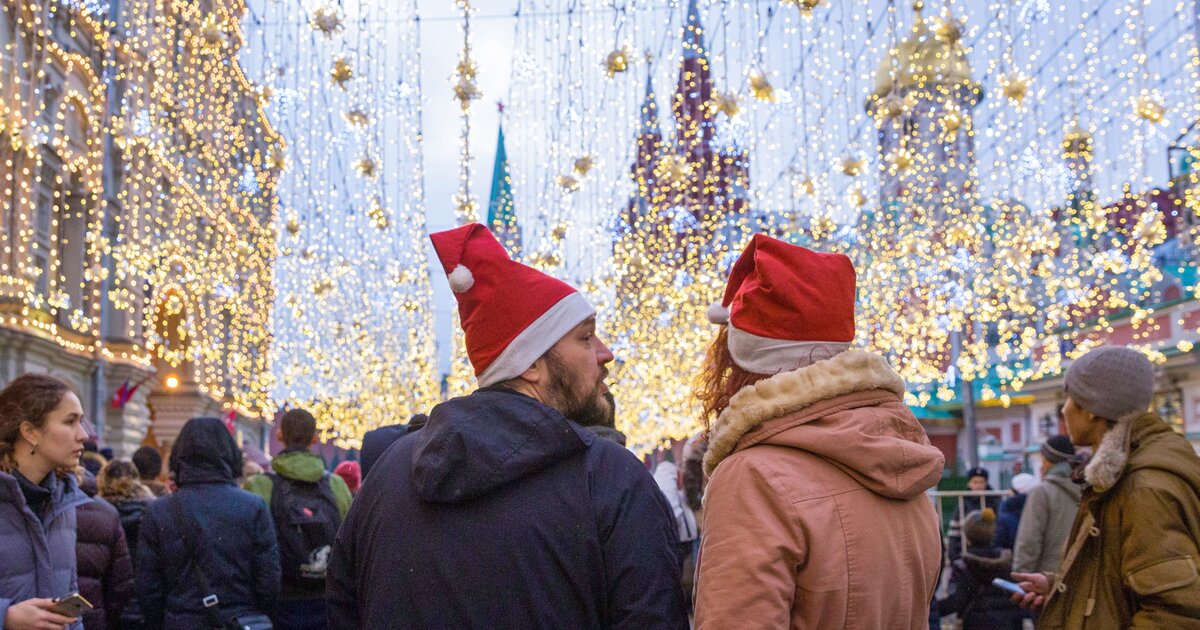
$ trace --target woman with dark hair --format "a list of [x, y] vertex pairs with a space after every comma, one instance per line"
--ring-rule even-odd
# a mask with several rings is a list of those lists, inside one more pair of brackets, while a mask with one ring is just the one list
[[172, 449], [168, 466], [179, 489], [169, 496], [151, 503], [144, 511], [140, 527], [136, 563], [136, 596], [143, 614], [143, 629], [226, 627], [234, 620], [254, 618], [260, 624], [272, 610], [281, 587], [281, 573], [275, 530], [267, 505], [257, 496], [235, 487], [242, 470], [242, 454], [222, 421], [216, 418], [194, 418], [186, 423]]
[[91, 500], [78, 487], [77, 470], [87, 435], [80, 400], [67, 384], [48, 375], [27, 374], [17, 378], [0, 392], [0, 545], [5, 559], [0, 564], [0, 621], [4, 630], [23, 630], [50, 627], [83, 628], [77, 619], [52, 612], [54, 599], [70, 596], [78, 591], [76, 559], [76, 507]]
[[703, 465], [708, 476], [698, 573], [695, 622], [698, 629], [743, 627], [884, 628], [926, 628], [940, 565], [941, 547], [937, 515], [924, 493], [939, 481], [945, 460], [903, 401], [904, 383], [883, 356], [850, 347], [854, 337], [855, 271], [846, 256], [820, 253], [757, 234], [734, 265], [722, 303], [709, 308], [709, 319], [722, 325], [710, 350], [700, 385], [709, 438]]

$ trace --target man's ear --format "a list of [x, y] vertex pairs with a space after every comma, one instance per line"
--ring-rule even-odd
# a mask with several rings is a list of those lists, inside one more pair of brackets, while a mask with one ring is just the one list
[[547, 375], [545, 361], [544, 357], [539, 357], [532, 365], [519, 375], [519, 377], [533, 384], [540, 383]]
[[282, 429], [277, 429], [276, 433], [276, 437], [279, 442], [283, 443], [284, 439], [283, 438]]

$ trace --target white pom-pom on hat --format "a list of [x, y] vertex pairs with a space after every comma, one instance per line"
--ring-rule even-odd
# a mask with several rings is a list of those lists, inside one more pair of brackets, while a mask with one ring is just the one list
[[719, 302], [714, 302], [707, 308], [707, 318], [711, 323], [721, 325], [729, 323], [730, 312], [729, 308], [724, 306]]
[[474, 278], [472, 272], [465, 265], [458, 264], [448, 276], [449, 285], [453, 292], [458, 293], [465, 293], [474, 285]]

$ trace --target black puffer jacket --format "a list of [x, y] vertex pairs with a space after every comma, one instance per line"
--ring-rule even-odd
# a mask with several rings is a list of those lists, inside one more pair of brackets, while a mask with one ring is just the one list
[[[207, 593], [200, 585], [199, 563], [219, 603], [217, 614], [222, 623], [236, 615], [258, 612], [269, 615], [280, 590], [280, 567], [274, 526], [268, 508], [261, 498], [234, 486], [236, 477], [241, 474], [241, 454], [223, 423], [217, 418], [195, 418], [186, 423], [173, 448], [169, 465], [180, 490], [147, 506], [140, 525], [137, 564], [137, 597], [144, 616], [144, 630], [206, 627], [209, 623], [202, 602]], [[192, 563], [184, 529], [196, 537], [198, 557]], [[183, 523], [176, 523], [175, 501], [183, 512]]]
[[945, 599], [937, 602], [940, 615], [958, 614], [964, 630], [998, 630], [1022, 628], [1022, 610], [1011, 601], [1011, 594], [990, 584], [993, 579], [1000, 578], [1012, 581], [1010, 575], [1012, 554], [1010, 550], [993, 547], [969, 546], [959, 559], [953, 561], [950, 586], [951, 594]]
[[77, 530], [76, 547], [79, 593], [96, 608], [85, 613], [83, 619], [85, 630], [103, 630], [107, 628], [120, 628], [120, 616], [129, 599], [133, 584], [133, 570], [124, 532], [116, 509], [102, 499], [95, 499], [76, 508]]
[[154, 497], [139, 497], [137, 498], [106, 498], [117, 510], [129, 549], [129, 554], [135, 565], [137, 557], [137, 542], [139, 538], [140, 526], [144, 511]]

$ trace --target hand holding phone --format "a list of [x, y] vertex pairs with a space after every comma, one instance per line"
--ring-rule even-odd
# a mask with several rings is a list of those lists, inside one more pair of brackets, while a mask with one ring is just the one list
[[86, 610], [90, 610], [95, 607], [77, 592], [67, 597], [56, 600], [53, 605], [49, 610], [58, 614], [74, 618], [79, 618]]
[[0, 622], [5, 629], [20, 630], [33, 630], [41, 628], [52, 627], [64, 628], [76, 621], [75, 617], [63, 615], [53, 611], [56, 601], [46, 598], [31, 598], [9, 606]]
[[1017, 584], [1013, 582], [999, 578], [996, 578], [992, 580], [991, 584], [996, 587], [1017, 595], [1025, 595], [1026, 592]]

